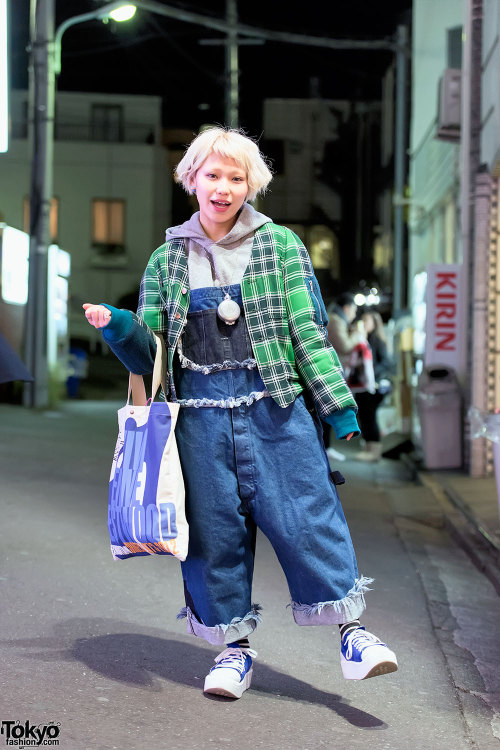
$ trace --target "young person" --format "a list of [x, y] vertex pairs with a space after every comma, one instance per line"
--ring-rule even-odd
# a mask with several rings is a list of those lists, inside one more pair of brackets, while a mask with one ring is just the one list
[[364, 390], [354, 394], [358, 409], [358, 417], [362, 436], [365, 441], [365, 449], [354, 456], [359, 460], [373, 462], [380, 460], [382, 448], [380, 430], [377, 415], [377, 411], [391, 387], [390, 379], [394, 373], [394, 364], [388, 352], [387, 342], [384, 331], [382, 318], [378, 312], [368, 310], [362, 314], [362, 320], [368, 343], [372, 352], [375, 387], [374, 391]]
[[362, 679], [397, 670], [396, 656], [384, 643], [361, 627], [358, 619], [365, 607], [364, 594], [373, 579], [359, 576], [353, 546], [323, 444], [320, 418], [331, 423], [339, 440], [359, 435], [355, 401], [345, 382], [340, 363], [326, 335], [326, 313], [306, 249], [296, 235], [255, 210], [249, 203], [269, 185], [272, 175], [255, 142], [238, 130], [210, 127], [195, 138], [176, 169], [176, 179], [197, 198], [199, 209], [188, 222], [167, 230], [165, 243], [153, 253], [143, 276], [137, 315], [105, 304], [84, 304], [88, 322], [103, 330], [103, 337], [131, 373], [151, 373], [155, 354], [153, 331], [164, 337], [168, 354], [167, 399], [181, 402], [176, 434], [186, 489], [186, 507], [190, 530], [189, 554], [182, 566], [186, 605], [181, 611], [189, 632], [223, 648], [205, 680], [204, 691], [239, 698], [250, 685], [255, 654], [247, 639], [261, 621], [260, 606], [250, 601], [257, 526], [270, 539], [287, 578], [294, 620], [300, 625], [339, 625], [341, 637], [341, 666], [346, 679]]
[[[348, 367], [351, 354], [356, 345], [364, 339], [357, 330], [351, 330], [350, 327], [356, 317], [357, 307], [353, 293], [343, 292], [328, 306], [327, 311], [328, 320], [327, 327], [328, 338], [336, 352], [344, 371], [344, 375], [348, 375]], [[323, 435], [327, 456], [334, 461], [344, 461], [346, 457], [331, 445], [332, 437], [332, 427], [329, 423], [323, 422]]]

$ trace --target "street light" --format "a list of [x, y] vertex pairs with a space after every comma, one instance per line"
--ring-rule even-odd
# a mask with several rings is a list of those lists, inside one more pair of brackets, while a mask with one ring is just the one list
[[122, 22], [130, 20], [135, 14], [136, 10], [136, 5], [129, 4], [110, 12], [109, 15], [112, 19], [118, 22]]
[[67, 29], [77, 24], [88, 21], [99, 19], [104, 20], [110, 18], [118, 22], [124, 22], [130, 20], [135, 14], [136, 10], [136, 6], [131, 4], [125, 4], [122, 1], [110, 3], [87, 13], [71, 17], [65, 21], [57, 28], [54, 39], [54, 71], [56, 75], [61, 74], [61, 43], [62, 37]]
[[[153, 0], [139, 0], [135, 3], [111, 2], [92, 11], [66, 19], [54, 32], [55, 0], [31, 0], [31, 31], [32, 73], [30, 77], [31, 99], [33, 102], [33, 154], [30, 196], [30, 243], [29, 292], [25, 320], [24, 343], [26, 365], [34, 378], [33, 382], [26, 383], [23, 396], [23, 405], [33, 407], [46, 407], [49, 401], [49, 379], [47, 355], [47, 313], [48, 249], [50, 242], [50, 208], [53, 179], [53, 138], [56, 76], [61, 73], [61, 43], [64, 33], [74, 25], [92, 20], [112, 18], [120, 22], [130, 20], [134, 15], [137, 7], [149, 12], [222, 31], [228, 36], [226, 57], [230, 60], [228, 80], [232, 89], [237, 85], [237, 61], [236, 0], [227, 0], [228, 8], [233, 10], [223, 22], [212, 17], [180, 10]], [[237, 127], [237, 91], [227, 98], [232, 113], [227, 123]]]
[[[61, 24], [54, 34], [55, 18], [55, 0], [31, 0], [31, 35], [32, 66], [30, 77], [30, 101], [33, 107], [33, 154], [30, 193], [30, 220], [29, 291], [25, 317], [24, 344], [26, 366], [33, 376], [35, 381], [24, 384], [23, 405], [38, 408], [47, 406], [49, 401], [48, 342], [47, 338], [48, 292], [48, 248], [50, 244], [50, 209], [53, 186], [53, 139], [55, 96], [55, 78], [61, 69], [61, 40], [64, 33], [70, 26], [84, 21], [109, 17], [112, 12], [119, 14], [117, 20], [126, 20], [134, 15], [135, 7], [119, 2], [110, 3], [91, 12], [70, 18]], [[6, 0], [0, 0], [0, 9], [6, 4]]]

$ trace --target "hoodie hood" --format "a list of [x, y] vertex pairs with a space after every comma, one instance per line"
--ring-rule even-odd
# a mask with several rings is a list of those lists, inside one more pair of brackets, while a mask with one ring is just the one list
[[228, 234], [216, 242], [208, 237], [205, 233], [200, 222], [200, 211], [194, 213], [189, 220], [180, 225], [166, 229], [166, 241], [175, 238], [180, 238], [192, 240], [209, 251], [215, 245], [229, 249], [234, 249], [239, 245], [259, 228], [265, 224], [272, 221], [269, 217], [257, 211], [249, 203], [244, 203], [238, 215], [237, 221]]

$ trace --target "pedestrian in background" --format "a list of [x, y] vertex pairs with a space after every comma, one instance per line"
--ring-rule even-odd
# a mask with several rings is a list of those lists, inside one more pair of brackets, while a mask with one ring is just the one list
[[186, 490], [186, 511], [190, 528], [189, 553], [182, 565], [186, 603], [179, 616], [187, 618], [188, 632], [223, 648], [205, 680], [204, 691], [239, 698], [250, 685], [254, 653], [247, 639], [261, 621], [260, 606], [250, 602], [257, 527], [270, 539], [287, 578], [294, 620], [300, 625], [340, 626], [342, 671], [346, 679], [363, 679], [397, 670], [396, 656], [384, 643], [361, 627], [358, 619], [365, 607], [364, 594], [373, 579], [359, 576], [352, 543], [323, 444], [320, 416], [332, 425], [339, 439], [349, 439], [358, 433], [355, 400], [346, 384], [336, 352], [326, 337], [326, 312], [306, 249], [296, 234], [253, 209], [249, 202], [267, 187], [272, 176], [256, 143], [237, 130], [210, 127], [195, 138], [177, 167], [176, 179], [197, 198], [199, 209], [185, 224], [167, 230], [166, 242], [153, 253], [143, 276], [138, 313], [85, 303], [85, 315], [91, 324], [102, 329], [105, 340], [128, 369], [141, 375], [152, 372], [156, 347], [153, 331], [164, 337], [168, 355], [168, 400], [181, 402], [176, 434]]
[[373, 366], [375, 381], [375, 390], [358, 391], [353, 394], [358, 405], [358, 418], [365, 445], [364, 450], [354, 455], [358, 460], [371, 461], [379, 461], [381, 454], [381, 435], [376, 412], [386, 396], [391, 390], [391, 378], [394, 372], [394, 363], [389, 353], [381, 315], [375, 311], [365, 311], [361, 318], [366, 334], [367, 340], [372, 352]]
[[346, 375], [348, 374], [349, 359], [354, 347], [364, 339], [364, 335], [355, 327], [352, 326], [357, 314], [357, 307], [353, 293], [346, 292], [341, 294], [333, 304], [327, 309], [328, 317], [328, 338], [337, 353]]
[[[328, 338], [338, 355], [345, 374], [347, 377], [349, 366], [350, 356], [356, 345], [363, 340], [363, 336], [356, 328], [352, 328], [352, 324], [356, 317], [357, 307], [353, 294], [349, 292], [344, 292], [327, 308], [328, 320]], [[332, 427], [327, 423], [323, 423], [323, 437], [328, 458], [334, 461], [344, 461], [346, 456], [331, 446], [332, 438]]]

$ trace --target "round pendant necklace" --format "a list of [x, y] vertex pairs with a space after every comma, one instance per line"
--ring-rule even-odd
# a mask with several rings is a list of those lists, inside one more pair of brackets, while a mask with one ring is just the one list
[[241, 313], [240, 305], [231, 299], [229, 294], [227, 291], [224, 298], [218, 306], [217, 311], [217, 316], [229, 325], [234, 325]]
[[214, 257], [204, 248], [216, 279], [218, 280], [221, 289], [225, 295], [223, 299], [218, 306], [217, 311], [217, 316], [228, 325], [234, 325], [241, 313], [241, 309], [238, 303], [231, 299], [228, 290], [229, 284], [225, 290], [216, 269]]

